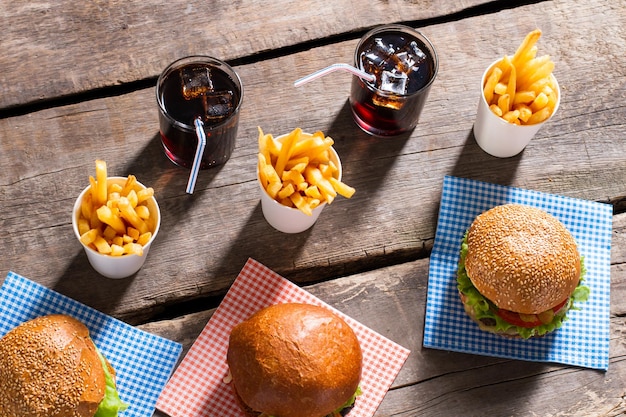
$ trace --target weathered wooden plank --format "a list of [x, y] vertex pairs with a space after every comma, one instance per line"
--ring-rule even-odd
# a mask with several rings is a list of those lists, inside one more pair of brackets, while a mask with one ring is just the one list
[[[308, 291], [371, 328], [411, 350], [411, 354], [378, 411], [378, 416], [434, 416], [467, 415], [471, 416], [538, 415], [614, 416], [624, 409], [626, 367], [625, 363], [626, 345], [623, 335], [626, 330], [624, 316], [619, 314], [621, 302], [611, 303], [611, 322], [610, 363], [608, 372], [603, 372], [555, 364], [525, 362], [435, 350], [422, 347], [428, 271], [428, 260], [424, 259], [304, 287]], [[143, 329], [182, 342], [186, 352], [209, 319], [212, 311], [205, 311], [176, 319], [150, 323], [138, 327]], [[626, 273], [615, 265], [612, 269], [612, 291], [625, 285]], [[617, 299], [620, 291], [611, 294]]]
[[0, 108], [156, 77], [172, 61], [185, 55], [206, 54], [231, 60], [343, 34], [362, 31], [372, 26], [388, 22], [421, 20], [449, 15], [489, 2], [483, 0], [406, 2], [398, 0], [368, 2], [366, 7], [358, 0], [346, 0], [327, 2], [304, 1], [300, 2], [263, 0], [192, 2], [179, 0], [164, 2], [158, 0], [91, 2], [76, 0], [54, 3], [19, 0], [0, 4], [0, 24], [3, 29], [0, 63], [3, 72]]
[[[237, 147], [231, 160], [222, 168], [202, 172], [194, 196], [184, 194], [188, 173], [166, 161], [160, 146], [153, 88], [46, 110], [0, 121], [0, 205], [3, 255], [0, 262], [2, 276], [11, 269], [114, 316], [138, 323], [181, 302], [224, 293], [249, 256], [255, 258], [290, 279], [301, 283], [322, 280], [428, 256], [434, 236], [443, 175], [454, 175], [599, 201], [622, 200], [626, 175], [624, 131], [626, 89], [609, 86], [624, 86], [621, 30], [624, 13], [607, 13], [600, 27], [592, 20], [598, 10], [612, 11], [615, 6], [607, 0], [596, 0], [576, 5], [546, 2], [423, 29], [440, 48], [441, 68], [418, 127], [410, 136], [385, 140], [368, 137], [353, 124], [347, 102], [349, 75], [337, 73], [297, 89], [289, 87], [292, 80], [338, 59], [349, 60], [356, 41], [348, 41], [236, 68], [244, 79], [245, 96]], [[521, 156], [504, 160], [489, 157], [475, 145], [471, 132], [478, 95], [472, 88], [491, 59], [509, 51], [534, 25], [529, 23], [544, 15], [554, 16], [545, 26], [541, 46], [557, 60], [557, 73], [564, 92], [560, 112], [538, 135]], [[351, 200], [339, 199], [326, 209], [313, 229], [299, 235], [283, 235], [266, 224], [260, 210], [255, 173], [257, 126], [277, 135], [298, 126], [311, 131], [321, 129], [334, 138], [344, 166], [344, 180], [358, 190]], [[108, 160], [111, 175], [136, 174], [139, 180], [155, 188], [163, 216], [162, 229], [151, 250], [146, 266], [133, 278], [115, 282], [101, 278], [89, 266], [71, 230], [70, 211], [75, 198], [86, 184], [96, 158]], [[600, 56], [591, 66], [588, 49], [575, 47], [583, 35], [599, 40], [611, 58]], [[502, 21], [507, 38], [492, 39], [494, 17]]]

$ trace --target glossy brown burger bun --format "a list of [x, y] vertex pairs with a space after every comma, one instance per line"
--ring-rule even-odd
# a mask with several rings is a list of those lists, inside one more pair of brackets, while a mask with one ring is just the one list
[[466, 272], [476, 289], [499, 308], [525, 314], [538, 314], [551, 308], [570, 297], [579, 282], [581, 269], [580, 257], [574, 238], [560, 221], [543, 210], [525, 205], [509, 204], [495, 207], [479, 215], [472, 224], [467, 235], [468, 252], [465, 261]]
[[240, 401], [249, 409], [281, 417], [323, 417], [345, 404], [356, 391], [360, 380], [362, 363], [362, 352], [355, 333], [345, 321], [325, 308], [306, 304], [287, 303], [274, 305], [261, 310], [245, 321], [235, 326], [230, 334], [227, 359], [232, 377], [232, 383]]
[[105, 374], [95, 347], [89, 336], [89, 331], [80, 321], [65, 315], [47, 315], [28, 321], [10, 331], [0, 341], [0, 417], [93, 417], [105, 393]]

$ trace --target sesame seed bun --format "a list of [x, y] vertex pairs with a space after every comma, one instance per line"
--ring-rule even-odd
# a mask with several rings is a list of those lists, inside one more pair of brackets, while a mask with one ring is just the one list
[[517, 204], [507, 204], [492, 208], [478, 216], [474, 221], [468, 231], [467, 238], [468, 251], [465, 261], [466, 272], [476, 289], [499, 308], [523, 314], [536, 314], [546, 311], [566, 299], [573, 293], [579, 282], [581, 270], [580, 257], [574, 238], [559, 220], [541, 209]]
[[10, 331], [0, 341], [0, 411], [1, 417], [93, 417], [105, 394], [105, 373], [95, 347], [89, 336], [89, 330], [79, 321], [66, 315], [47, 315], [28, 321]]
[[234, 327], [230, 335], [227, 357], [236, 396], [243, 410], [249, 415], [265, 414], [283, 417], [323, 417], [345, 404], [356, 392], [360, 380], [362, 363], [362, 352], [355, 334], [345, 321], [325, 308], [306, 304], [287, 303], [274, 305], [261, 310], [245, 321]]

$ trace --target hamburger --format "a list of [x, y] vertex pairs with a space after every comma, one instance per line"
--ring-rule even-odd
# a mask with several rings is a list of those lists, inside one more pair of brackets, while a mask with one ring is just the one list
[[553, 216], [541, 209], [519, 204], [504, 204], [486, 211], [477, 217], [466, 232], [461, 245], [460, 258], [457, 274], [457, 286], [466, 312], [483, 330], [505, 336], [527, 338], [544, 335], [560, 328], [570, 309], [578, 309], [573, 303], [586, 301], [590, 289], [582, 284], [585, 272], [584, 260], [579, 254], [575, 240], [563, 224]]
[[229, 338], [227, 361], [232, 379], [232, 385], [237, 402], [246, 415], [252, 417], [339, 417], [342, 410], [351, 408], [360, 392], [359, 384], [362, 366], [362, 352], [356, 335], [345, 321], [324, 307], [297, 303], [284, 303], [264, 308], [233, 328]]
[[112, 367], [96, 347], [90, 338], [88, 329], [83, 323], [69, 316], [57, 314], [38, 317], [17, 326], [0, 339], [0, 417], [114, 417], [128, 406], [120, 400], [114, 381], [115, 373]]

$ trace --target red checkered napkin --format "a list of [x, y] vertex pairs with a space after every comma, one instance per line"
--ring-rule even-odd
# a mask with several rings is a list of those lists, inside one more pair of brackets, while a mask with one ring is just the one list
[[262, 308], [276, 303], [297, 302], [319, 305], [328, 308], [343, 318], [354, 330], [360, 342], [363, 353], [363, 367], [361, 385], [363, 393], [357, 400], [348, 417], [367, 417], [373, 415], [409, 355], [409, 351], [333, 308], [314, 296], [254, 260], [249, 259], [219, 306], [174, 373], [157, 401], [157, 408], [173, 417], [243, 417], [242, 413], [236, 404], [231, 388], [224, 380], [228, 373], [226, 358], [229, 335], [232, 328]]

